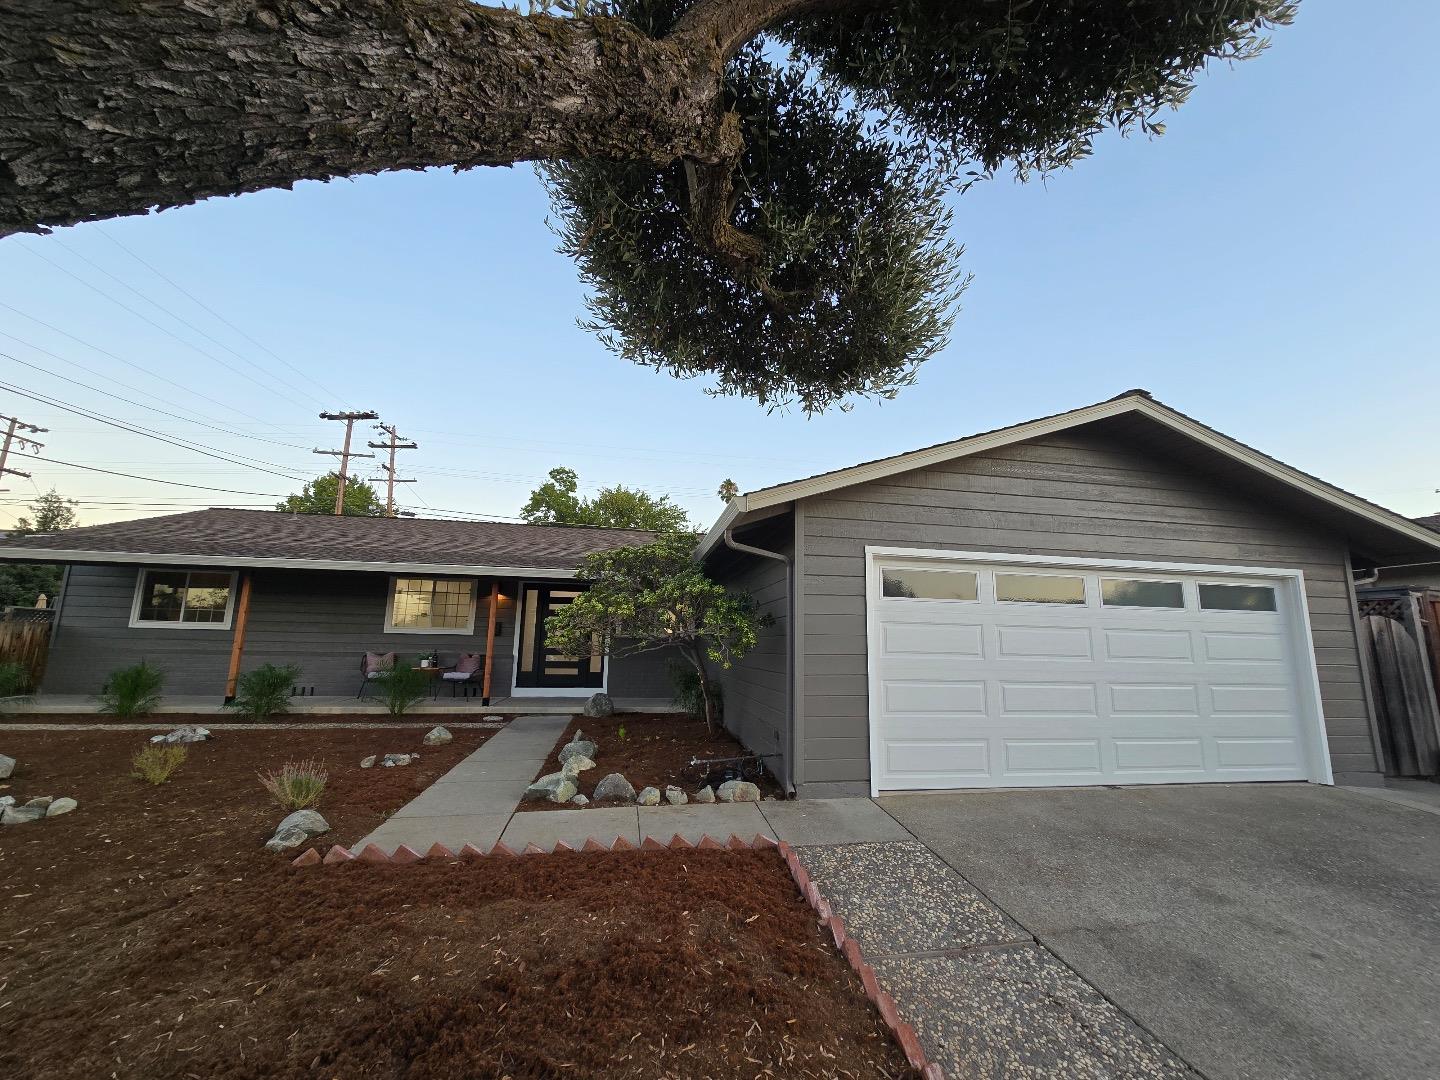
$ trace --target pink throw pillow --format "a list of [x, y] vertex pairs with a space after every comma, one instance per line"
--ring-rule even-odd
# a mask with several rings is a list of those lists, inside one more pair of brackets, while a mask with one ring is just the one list
[[396, 653], [392, 651], [384, 654], [378, 654], [371, 652], [365, 652], [365, 670], [367, 674], [393, 670], [396, 658]]
[[461, 674], [471, 674], [479, 671], [481, 667], [483, 658], [481, 654], [461, 654], [455, 667], [455, 672]]

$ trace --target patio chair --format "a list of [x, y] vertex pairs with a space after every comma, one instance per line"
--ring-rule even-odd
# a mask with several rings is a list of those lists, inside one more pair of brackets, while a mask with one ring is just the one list
[[445, 672], [441, 675], [442, 680], [450, 685], [452, 699], [456, 694], [457, 687], [462, 689], [465, 696], [469, 696], [473, 687], [478, 694], [483, 678], [483, 654], [475, 653], [461, 653], [453, 669]]
[[362, 679], [357, 696], [357, 700], [363, 698], [367, 689], [373, 680], [384, 677], [395, 667], [396, 655], [394, 651], [382, 654], [367, 652], [363, 654], [360, 660], [360, 667], [362, 674]]

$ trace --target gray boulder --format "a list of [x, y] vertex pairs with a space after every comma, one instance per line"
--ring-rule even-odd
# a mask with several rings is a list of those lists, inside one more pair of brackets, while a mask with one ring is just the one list
[[587, 756], [579, 754], [575, 754], [570, 756], [565, 760], [561, 771], [573, 778], [578, 778], [579, 774], [595, 767], [595, 762]]
[[15, 759], [6, 755], [0, 754], [0, 779], [5, 779], [11, 777], [13, 773], [17, 763]]
[[523, 797], [524, 801], [548, 801], [556, 803], [567, 803], [577, 792], [577, 787], [572, 777], [562, 772], [556, 772], [539, 778], [526, 788]]
[[206, 741], [212, 737], [211, 732], [206, 728], [193, 725], [185, 725], [163, 734], [152, 736], [149, 742], [157, 744], [186, 744]]
[[582, 757], [592, 760], [592, 766], [598, 752], [598, 747], [593, 741], [583, 740], [578, 732], [576, 737], [560, 749], [557, 756], [562, 765], [567, 763], [572, 757]]
[[291, 828], [277, 831], [263, 846], [267, 852], [276, 854], [294, 850], [308, 842], [310, 836], [301, 828]]
[[664, 788], [664, 796], [666, 801], [672, 805], [681, 805], [688, 802], [688, 798], [685, 792], [678, 787], [671, 785]]
[[659, 790], [652, 786], [646, 786], [636, 797], [636, 804], [643, 806], [654, 806], [659, 804], [661, 800], [661, 796]]
[[373, 768], [377, 760], [377, 755], [369, 755], [362, 759], [360, 763], [360, 768], [365, 769]]
[[720, 802], [760, 802], [760, 793], [758, 787], [753, 783], [737, 780], [732, 780], [721, 784], [717, 791], [717, 796]]
[[27, 807], [38, 807], [42, 809], [47, 809], [54, 802], [54, 798], [50, 796], [34, 797], [23, 804]]
[[442, 726], [437, 726], [426, 733], [422, 741], [423, 745], [428, 746], [437, 746], [447, 744], [453, 740], [453, 736], [447, 729]]
[[23, 824], [39, 820], [45, 816], [47, 808], [36, 806], [7, 806], [0, 814], [0, 826], [10, 826]]
[[592, 797], [595, 801], [620, 799], [625, 800], [633, 799], [636, 793], [634, 788], [621, 773], [610, 773], [597, 784]]
[[716, 796], [714, 790], [710, 785], [706, 785], [696, 792], [692, 798], [692, 802], [704, 804], [712, 804], [716, 802]]
[[576, 793], [570, 800], [571, 804], [582, 808], [588, 806], [590, 802], [588, 797], [581, 793]]
[[380, 766], [388, 768], [409, 765], [414, 760], [418, 758], [418, 755], [404, 754], [387, 754], [378, 762]]
[[613, 715], [615, 710], [613, 702], [610, 696], [604, 693], [594, 693], [586, 702], [583, 708], [583, 715], [590, 717], [607, 717]]
[[0, 810], [6, 807], [14, 805], [16, 801], [15, 797], [11, 795], [7, 795], [3, 796], [0, 796]]
[[293, 812], [285, 817], [276, 827], [276, 833], [292, 828], [301, 828], [311, 837], [323, 834], [331, 829], [323, 815], [312, 809], [301, 809]]
[[46, 818], [55, 817], [70, 812], [78, 808], [78, 801], [72, 798], [66, 797], [62, 797], [52, 802], [46, 811]]

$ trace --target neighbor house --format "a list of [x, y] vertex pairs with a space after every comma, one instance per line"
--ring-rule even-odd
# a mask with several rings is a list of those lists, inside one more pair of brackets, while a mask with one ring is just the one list
[[[1376, 584], [1385, 587], [1408, 587], [1440, 590], [1440, 556], [1415, 563], [1397, 565], [1378, 570], [1376, 574]], [[1414, 519], [1416, 523], [1440, 534], [1440, 513]]]
[[759, 647], [724, 676], [727, 721], [802, 795], [855, 795], [894, 790], [1271, 780], [1381, 783], [1385, 767], [1358, 646], [1354, 580], [1371, 578], [1375, 567], [1440, 559], [1440, 534], [1270, 458], [1154, 400], [1141, 390], [1089, 407], [744, 494], [734, 499], [702, 542], [701, 555], [721, 581], [750, 590], [776, 620]]
[[315, 515], [228, 509], [213, 509], [28, 536], [0, 547], [0, 560], [64, 562], [67, 568], [55, 615], [42, 693], [96, 695], [110, 672], [145, 659], [166, 671], [166, 694], [210, 696], [217, 702], [233, 691], [237, 674], [267, 662], [301, 666], [300, 690], [317, 695], [354, 695], [361, 689], [363, 656], [393, 652], [408, 662], [434, 651], [445, 668], [467, 655], [482, 662], [464, 689], [489, 698], [584, 697], [603, 690], [620, 697], [668, 699], [671, 692], [663, 654], [611, 659], [599, 645], [587, 657], [562, 656], [545, 647], [544, 617], [577, 595], [576, 569], [585, 555], [647, 541], [652, 534], [633, 530], [498, 523]]

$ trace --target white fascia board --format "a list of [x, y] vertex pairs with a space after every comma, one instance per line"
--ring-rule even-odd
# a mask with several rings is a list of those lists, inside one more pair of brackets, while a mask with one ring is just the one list
[[124, 552], [12, 547], [4, 546], [0, 548], [0, 561], [97, 564], [123, 564], [153, 566], [199, 566], [233, 568], [262, 568], [422, 574], [431, 575], [515, 577], [550, 579], [570, 579], [576, 576], [578, 568], [545, 568], [490, 565], [277, 558], [255, 558], [167, 553]]
[[748, 509], [748, 496], [742, 495], [731, 499], [722, 513], [702, 539], [696, 550], [694, 558], [697, 562], [704, 559], [723, 536], [724, 532], [731, 527], [736, 519]]
[[1351, 513], [1427, 547], [1440, 550], [1440, 535], [1395, 513], [1373, 505], [1270, 458], [1146, 398], [1127, 396], [992, 433], [971, 437], [740, 496], [733, 501], [702, 542], [700, 556], [708, 552], [740, 510], [751, 511], [881, 479], [988, 451], [1127, 413], [1139, 413], [1260, 472], [1346, 512]]

